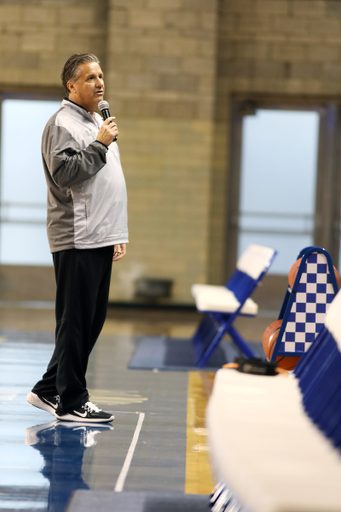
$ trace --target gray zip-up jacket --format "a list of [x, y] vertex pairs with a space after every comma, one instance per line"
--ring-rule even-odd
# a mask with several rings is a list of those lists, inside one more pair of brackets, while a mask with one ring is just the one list
[[49, 119], [42, 136], [42, 151], [43, 163], [48, 189], [47, 222], [47, 230], [51, 253], [72, 248], [81, 249], [90, 249], [125, 243], [128, 242], [126, 185], [121, 165], [118, 145], [114, 142], [108, 147], [95, 140], [102, 122], [102, 117], [95, 113], [95, 120], [85, 108], [65, 99], [60, 109]]

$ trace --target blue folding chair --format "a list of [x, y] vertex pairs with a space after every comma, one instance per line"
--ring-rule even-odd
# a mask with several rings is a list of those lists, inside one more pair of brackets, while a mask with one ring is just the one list
[[225, 286], [217, 286], [198, 284], [192, 285], [192, 294], [195, 299], [197, 309], [205, 315], [192, 339], [195, 357], [195, 362], [198, 367], [204, 367], [225, 334], [229, 334], [242, 353], [248, 357], [255, 357], [253, 351], [233, 325], [235, 319], [239, 316], [255, 316], [258, 312], [258, 306], [250, 297], [266, 273], [273, 261], [277, 253], [273, 248], [251, 244], [239, 259], [234, 273]]
[[338, 291], [338, 287], [331, 257], [325, 249], [318, 247], [307, 247], [300, 252], [297, 259], [301, 259], [293, 286], [288, 286], [278, 319], [282, 321], [270, 361], [276, 361], [276, 358], [289, 356], [302, 357], [315, 341], [317, 335], [323, 328], [328, 308]]

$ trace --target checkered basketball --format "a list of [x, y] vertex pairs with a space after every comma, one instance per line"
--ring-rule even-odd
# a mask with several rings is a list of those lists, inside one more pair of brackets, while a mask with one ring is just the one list
[[[264, 332], [262, 342], [264, 351], [267, 358], [270, 362], [273, 352], [278, 336], [282, 322], [282, 320], [277, 320], [270, 324]], [[280, 356], [276, 358], [277, 365], [281, 368], [289, 371], [293, 370], [300, 359], [300, 357]]]
[[[292, 266], [289, 272], [288, 279], [289, 285], [291, 289], [293, 288], [296, 277], [302, 258], [298, 258]], [[339, 281], [340, 283], [339, 275], [335, 266], [333, 266], [336, 279], [338, 287], [339, 285], [340, 287]]]

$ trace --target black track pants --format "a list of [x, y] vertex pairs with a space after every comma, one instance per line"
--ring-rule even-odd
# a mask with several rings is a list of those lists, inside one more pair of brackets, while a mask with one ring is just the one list
[[41, 380], [34, 387], [32, 391], [43, 396], [54, 396], [59, 394], [61, 398], [60, 412], [66, 412], [83, 404], [88, 398], [85, 375], [87, 368], [89, 356], [101, 331], [106, 317], [113, 255], [113, 246], [96, 249], [82, 250], [74, 249], [62, 251], [53, 254], [56, 284], [56, 320], [55, 349], [46, 372]]

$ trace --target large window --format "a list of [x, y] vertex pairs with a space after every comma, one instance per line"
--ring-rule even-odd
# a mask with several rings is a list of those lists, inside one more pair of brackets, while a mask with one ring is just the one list
[[44, 127], [49, 117], [58, 110], [61, 101], [48, 101], [8, 98], [1, 101], [1, 164], [0, 187], [0, 263], [14, 265], [52, 265], [52, 260], [48, 245], [46, 231], [46, 203], [47, 197], [46, 186], [41, 157], [41, 138]]
[[270, 270], [273, 274], [286, 274], [290, 268], [291, 263], [303, 247], [313, 245], [314, 240], [315, 201], [320, 115], [315, 111], [293, 111], [257, 109], [254, 114], [243, 118], [239, 220], [238, 254], [242, 253], [250, 243], [258, 243], [274, 247], [279, 253]]
[[314, 100], [302, 102], [302, 98], [273, 98], [257, 98], [232, 101], [231, 157], [230, 164], [228, 206], [228, 223], [226, 251], [227, 276], [234, 270], [236, 258], [250, 242], [272, 246], [279, 252], [269, 273], [285, 277], [298, 254], [304, 247], [312, 245], [324, 247], [330, 254], [336, 266], [340, 260], [341, 160], [340, 154], [341, 108], [339, 104]]

